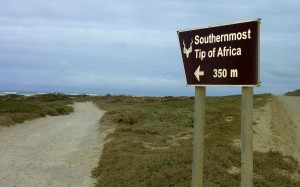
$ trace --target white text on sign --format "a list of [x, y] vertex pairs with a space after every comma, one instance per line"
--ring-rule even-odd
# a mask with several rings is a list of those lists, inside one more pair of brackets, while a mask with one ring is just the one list
[[235, 33], [223, 34], [219, 35], [215, 35], [212, 33], [207, 36], [201, 37], [198, 35], [195, 36], [195, 45], [202, 44], [209, 44], [223, 42], [233, 41], [238, 40], [242, 40], [251, 39], [251, 31], [249, 28], [248, 31], [239, 32]]
[[[227, 76], [227, 69], [214, 69], [213, 72], [213, 78], [226, 78]], [[231, 78], [235, 78], [238, 77], [238, 70], [236, 69], [230, 69], [230, 76]]]
[[208, 54], [205, 53], [207, 52], [200, 49], [195, 49], [194, 51], [196, 55], [196, 59], [200, 59], [203, 60], [207, 55], [209, 58], [220, 57], [234, 56], [238, 56], [242, 55], [242, 51], [241, 48], [232, 48], [230, 45], [229, 47], [225, 46], [223, 47], [219, 47], [217, 51], [218, 51], [216, 56], [216, 48], [212, 48], [214, 49], [208, 51]]

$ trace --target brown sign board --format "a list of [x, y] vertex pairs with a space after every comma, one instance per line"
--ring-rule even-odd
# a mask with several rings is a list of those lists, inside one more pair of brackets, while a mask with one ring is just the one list
[[187, 83], [187, 85], [198, 86], [221, 85], [246, 86], [257, 86], [260, 84], [259, 75], [259, 58], [260, 48], [259, 44], [260, 40], [260, 19], [248, 21], [229, 24], [189, 30], [177, 31], [178, 35], [182, 57]]

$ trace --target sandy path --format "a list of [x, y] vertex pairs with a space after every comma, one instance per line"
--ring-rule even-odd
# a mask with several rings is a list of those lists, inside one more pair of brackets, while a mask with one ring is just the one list
[[279, 100], [283, 105], [286, 109], [289, 115], [292, 122], [292, 127], [294, 128], [295, 136], [295, 146], [293, 149], [293, 156], [299, 160], [300, 162], [300, 97], [290, 96], [278, 96]]
[[92, 186], [94, 181], [91, 177], [91, 170], [97, 166], [99, 157], [102, 147], [102, 140], [98, 133], [100, 119], [104, 113], [91, 103], [74, 103], [74, 113], [64, 116], [50, 117], [42, 118], [24, 123], [19, 125], [0, 130], [0, 186], [68, 186]]
[[296, 158], [300, 161], [300, 97], [276, 96], [264, 107], [259, 109], [254, 110], [254, 122], [258, 123], [254, 127], [254, 137], [253, 141], [254, 145], [254, 149], [259, 151], [266, 152], [270, 150], [280, 151], [286, 155], [290, 155]]
[[283, 103], [284, 107], [286, 107], [293, 121], [297, 126], [297, 127], [300, 131], [300, 96], [278, 96], [279, 100]]

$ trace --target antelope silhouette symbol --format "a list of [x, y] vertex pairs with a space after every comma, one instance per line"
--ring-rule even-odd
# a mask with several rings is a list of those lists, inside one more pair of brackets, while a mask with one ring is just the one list
[[187, 49], [185, 45], [184, 40], [183, 41], [184, 48], [183, 49], [183, 53], [186, 54], [186, 57], [189, 58], [189, 55], [192, 51], [192, 47], [193, 39], [191, 39], [190, 47]]

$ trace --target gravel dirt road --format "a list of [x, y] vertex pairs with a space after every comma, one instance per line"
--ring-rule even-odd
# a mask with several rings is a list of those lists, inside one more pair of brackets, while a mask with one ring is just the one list
[[91, 103], [74, 103], [74, 113], [64, 116], [50, 117], [42, 118], [11, 127], [0, 130], [0, 186], [10, 187], [11, 186], [73, 186], [93, 186], [94, 181], [91, 177], [91, 170], [98, 165], [98, 160], [102, 149], [103, 143], [101, 135], [98, 131], [99, 129], [99, 121], [104, 112]]
[[265, 107], [258, 109], [254, 110], [254, 122], [256, 122], [256, 125], [254, 125], [254, 149], [259, 151], [266, 152], [270, 150], [279, 151], [286, 155], [290, 155], [292, 156], [300, 161], [300, 97], [294, 96], [275, 96]]

